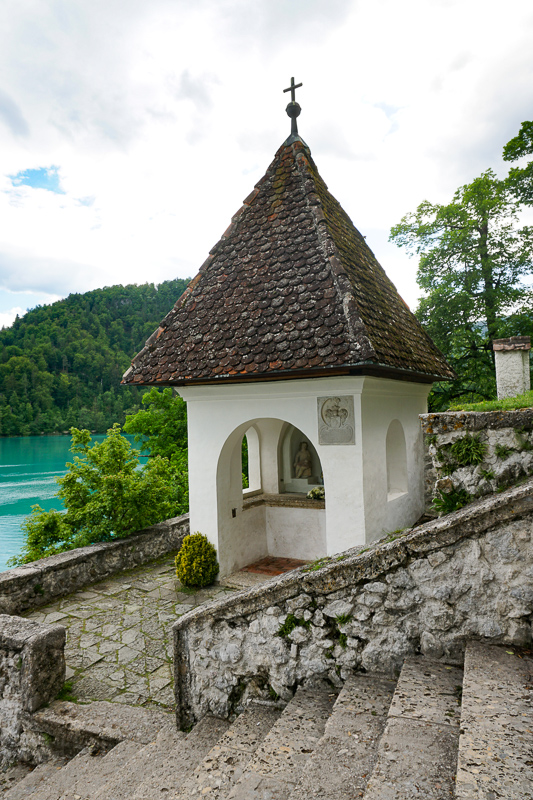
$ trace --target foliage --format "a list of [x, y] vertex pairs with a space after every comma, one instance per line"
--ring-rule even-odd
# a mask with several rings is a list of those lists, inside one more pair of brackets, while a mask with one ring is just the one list
[[151, 524], [181, 513], [180, 490], [174, 482], [174, 475], [168, 461], [159, 457], [152, 458], [144, 468], [139, 467], [138, 453], [122, 435], [120, 426], [116, 424], [109, 430], [105, 441], [91, 445], [90, 431], [71, 428], [73, 461], [67, 463], [68, 470], [65, 475], [56, 479], [59, 486], [57, 495], [63, 502], [67, 512], [63, 514], [56, 510], [46, 511], [36, 505], [23, 525], [25, 542], [21, 553], [10, 561], [13, 565], [27, 563], [52, 554], [97, 542], [123, 538]]
[[530, 311], [532, 292], [522, 279], [532, 272], [533, 229], [518, 226], [519, 199], [507, 180], [500, 180], [490, 169], [456, 191], [451, 203], [443, 205], [423, 201], [413, 213], [407, 214], [391, 231], [390, 240], [420, 257], [417, 281], [425, 293], [416, 312], [418, 318], [459, 375], [460, 381], [436, 385], [431, 402], [432, 410], [443, 410], [455, 399], [477, 401], [492, 397], [496, 393], [491, 339], [512, 335], [533, 333], [533, 318]]
[[136, 387], [120, 387], [120, 381], [133, 356], [186, 288], [187, 280], [171, 280], [156, 286], [152, 284], [107, 287], [82, 294], [75, 294], [50, 305], [37, 307], [16, 320], [10, 328], [0, 330], [0, 436], [36, 435], [43, 433], [65, 432], [73, 426], [104, 433], [115, 421], [122, 424], [126, 415], [138, 409], [143, 390]]
[[317, 571], [323, 567], [331, 563], [332, 559], [331, 557], [326, 556], [318, 559], [313, 562], [311, 562], [301, 569], [304, 572], [310, 572]]
[[511, 454], [513, 452], [511, 448], [505, 445], [496, 444], [495, 449], [495, 455], [500, 459], [504, 460], [508, 458]]
[[172, 388], [165, 388], [161, 391], [154, 387], [142, 396], [142, 403], [146, 408], [141, 409], [134, 415], [129, 415], [124, 426], [124, 432], [135, 435], [135, 441], [142, 444], [142, 449], [147, 450], [153, 455], [158, 455], [170, 459], [179, 450], [187, 449], [187, 426], [186, 405], [182, 398], [173, 394]]
[[386, 533], [384, 538], [387, 543], [390, 543], [401, 537], [403, 535], [411, 531], [411, 528], [407, 527], [408, 528], [399, 528], [393, 531]]
[[123, 431], [134, 435], [136, 442], [141, 444], [142, 449], [149, 452], [151, 457], [160, 457], [167, 463], [170, 479], [173, 483], [177, 494], [179, 513], [185, 513], [188, 509], [188, 473], [186, 404], [179, 395], [174, 395], [172, 389], [166, 388], [161, 391], [154, 387], [142, 397], [142, 402], [147, 408], [127, 417]]
[[471, 502], [472, 498], [466, 490], [462, 489], [453, 489], [449, 492], [444, 492], [440, 491], [438, 496], [434, 499], [432, 504], [435, 511], [437, 511], [440, 515], [450, 513], [459, 509]]
[[317, 500], [325, 500], [325, 491], [324, 487], [315, 487], [310, 490], [307, 494], [307, 498]]
[[344, 625], [349, 623], [352, 619], [352, 615], [350, 614], [340, 614], [335, 617], [335, 619], [338, 625]]
[[[528, 155], [533, 155], [533, 121], [525, 121], [522, 124], [518, 135], [509, 141], [505, 146], [503, 152], [503, 159], [506, 161], [514, 162]], [[508, 182], [511, 188], [522, 203], [529, 205], [533, 205], [533, 160], [522, 167], [517, 167], [511, 168], [509, 173]]]
[[72, 681], [66, 681], [63, 685], [56, 697], [56, 700], [69, 701], [67, 702], [78, 703], [78, 697], [73, 693], [74, 686]]
[[450, 408], [451, 411], [487, 411], [510, 410], [533, 407], [533, 390], [515, 397], [483, 401], [478, 403], [464, 403], [456, 402]]
[[185, 537], [180, 550], [175, 560], [177, 577], [184, 586], [191, 587], [203, 587], [213, 583], [219, 571], [216, 550], [204, 534], [196, 532]]
[[473, 436], [467, 433], [465, 436], [457, 440], [451, 445], [450, 450], [451, 455], [460, 466], [467, 466], [482, 463], [487, 450], [487, 444], [480, 439], [479, 435]]
[[288, 638], [293, 631], [296, 627], [300, 627], [309, 628], [311, 624], [310, 621], [307, 621], [302, 618], [298, 618], [293, 614], [289, 614], [286, 618], [285, 622], [281, 625], [279, 629], [275, 635], [284, 638]]

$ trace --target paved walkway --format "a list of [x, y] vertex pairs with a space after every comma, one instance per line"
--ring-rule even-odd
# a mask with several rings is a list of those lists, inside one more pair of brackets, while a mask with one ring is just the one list
[[184, 589], [176, 579], [173, 556], [167, 556], [153, 563], [116, 575], [24, 616], [47, 623], [58, 622], [67, 628], [66, 660], [67, 664], [67, 679], [72, 686], [71, 694], [81, 701], [104, 700], [128, 704], [163, 707], [169, 710], [174, 707], [172, 675], [172, 650], [171, 627], [177, 618], [196, 606], [207, 603], [232, 589], [221, 586], [213, 586], [197, 592]]

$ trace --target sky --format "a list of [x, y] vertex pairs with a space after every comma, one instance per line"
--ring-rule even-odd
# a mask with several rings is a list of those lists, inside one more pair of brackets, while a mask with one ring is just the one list
[[341, 202], [408, 304], [414, 308], [420, 295], [416, 282], [417, 261], [388, 241], [390, 228], [422, 201], [449, 203], [455, 190], [490, 167], [503, 177], [508, 167], [501, 159], [502, 146], [517, 133], [522, 121], [533, 118], [533, 6], [529, 0], [508, 0], [506, 6], [491, 0], [274, 0], [4, 0], [0, 5], [0, 328], [31, 307], [104, 286], [193, 277], [290, 132], [290, 121], [285, 113], [291, 76], [304, 85], [296, 93], [302, 109], [298, 128], [332, 194]]

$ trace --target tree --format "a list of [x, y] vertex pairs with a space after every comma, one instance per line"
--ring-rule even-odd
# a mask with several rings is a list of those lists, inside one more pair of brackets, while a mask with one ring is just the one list
[[188, 470], [186, 405], [182, 398], [174, 394], [171, 388], [165, 388], [161, 391], [154, 387], [143, 395], [142, 402], [146, 409], [139, 410], [136, 414], [127, 416], [124, 431], [130, 434], [134, 434], [135, 440], [152, 457], [157, 456], [167, 460], [178, 495], [180, 507], [183, 513], [188, 510]]
[[66, 510], [63, 514], [57, 510], [45, 511], [39, 506], [35, 506], [23, 525], [25, 543], [22, 552], [11, 561], [12, 565], [27, 563], [52, 554], [98, 542], [123, 538], [151, 524], [184, 512], [180, 499], [180, 490], [168, 460], [158, 456], [151, 458], [146, 466], [139, 468], [139, 454], [121, 434], [120, 425], [114, 424], [103, 442], [92, 445], [89, 431], [71, 428], [73, 461], [67, 464], [68, 470], [65, 475], [56, 479], [59, 486], [57, 495], [63, 502]]
[[154, 387], [142, 396], [142, 404], [148, 408], [139, 410], [136, 414], [127, 416], [123, 431], [135, 435], [135, 441], [142, 444], [142, 449], [148, 450], [151, 455], [159, 455], [170, 460], [177, 450], [187, 450], [187, 428], [186, 405], [182, 398], [178, 396], [174, 396], [171, 388], [165, 388], [161, 391]]
[[[533, 205], [533, 160], [523, 167], [514, 167], [509, 170], [508, 182], [510, 187], [520, 201], [525, 204], [529, 205]], [[525, 121], [522, 124], [518, 135], [509, 141], [505, 146], [503, 152], [503, 159], [506, 161], [514, 162], [528, 155], [533, 155], [533, 121]]]
[[495, 390], [492, 347], [492, 339], [518, 332], [509, 328], [509, 318], [520, 319], [524, 326], [531, 325], [529, 314], [532, 292], [521, 279], [532, 271], [533, 228], [518, 226], [519, 200], [508, 180], [499, 180], [492, 170], [488, 170], [471, 183], [457, 190], [449, 205], [432, 204], [424, 200], [414, 213], [407, 214], [391, 231], [390, 240], [420, 256], [417, 283], [426, 292], [416, 312], [418, 318], [461, 377], [455, 386], [449, 384], [437, 386], [433, 401], [433, 409], [446, 407], [451, 399], [467, 395], [474, 400], [492, 397]]

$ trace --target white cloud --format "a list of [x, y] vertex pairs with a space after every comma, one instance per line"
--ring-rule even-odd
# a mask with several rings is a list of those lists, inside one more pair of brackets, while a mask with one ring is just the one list
[[0, 312], [0, 329], [7, 328], [11, 326], [15, 320], [17, 315], [22, 316], [26, 311], [26, 309], [21, 307], [14, 307], [5, 312]]
[[[331, 192], [342, 202], [406, 300], [413, 306], [418, 292], [415, 282], [416, 264], [387, 242], [389, 228], [425, 198], [445, 203], [456, 188], [490, 166], [503, 170], [501, 149], [533, 108], [533, 18], [528, 0], [513, 0], [513, 14], [503, 15], [480, 0], [453, 2], [433, 0], [329, 0], [200, 0], [194, 4], [180, 0], [68, 0], [8, 0], [0, 5], [0, 218], [0, 286], [13, 290], [36, 289], [62, 295], [116, 283], [155, 281], [194, 274], [290, 130], [284, 110], [291, 75], [304, 84], [297, 94], [303, 109], [298, 125]], [[57, 164], [64, 196], [25, 186], [13, 187], [7, 176]]]

